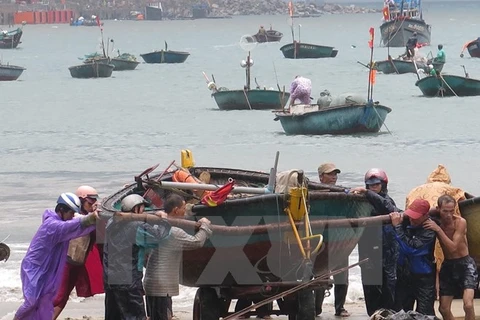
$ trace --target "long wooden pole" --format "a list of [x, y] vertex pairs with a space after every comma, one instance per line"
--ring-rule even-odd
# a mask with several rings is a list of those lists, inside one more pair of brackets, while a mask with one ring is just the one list
[[[309, 222], [312, 228], [322, 228], [326, 229], [333, 228], [352, 228], [376, 226], [386, 224], [391, 224], [391, 220], [389, 215], [383, 215], [372, 217], [337, 219], [326, 219], [310, 220]], [[239, 235], [263, 234], [274, 231], [290, 231], [292, 227], [289, 221], [288, 222], [272, 223], [263, 225], [243, 226], [227, 226], [211, 224], [210, 228], [215, 235], [219, 234], [236, 236]], [[158, 223], [162, 218], [154, 214], [148, 213], [136, 214], [120, 212], [115, 212], [113, 215], [117, 220], [140, 221], [144, 221], [150, 223]], [[180, 219], [168, 218], [166, 220], [173, 226], [185, 229], [194, 229], [197, 225], [196, 221]], [[112, 215], [104, 212], [100, 212], [101, 219], [110, 219]], [[294, 224], [300, 229], [305, 223], [298, 221]]]

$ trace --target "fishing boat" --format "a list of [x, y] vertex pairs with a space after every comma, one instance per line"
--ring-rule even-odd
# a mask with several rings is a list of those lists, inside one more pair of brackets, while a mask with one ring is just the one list
[[140, 55], [146, 63], [181, 63], [185, 62], [188, 57], [191, 53], [185, 52], [168, 50], [168, 45], [165, 41], [165, 49], [144, 54], [140, 54]]
[[[374, 68], [384, 74], [394, 74], [417, 73], [420, 68], [425, 72], [429, 72], [429, 63], [419, 60], [414, 63], [413, 64], [413, 60], [395, 59], [386, 59], [388, 60], [376, 61], [374, 63]], [[436, 71], [440, 73], [443, 69], [444, 63], [434, 62], [436, 61], [430, 61]]]
[[[249, 51], [248, 53], [247, 59], [241, 61], [241, 67], [245, 68], [246, 82], [242, 89], [233, 90], [223, 87], [218, 87], [213, 74], [212, 77], [212, 81], [210, 81], [205, 73], [204, 74], [208, 89], [212, 92], [211, 94], [220, 110], [271, 110], [283, 107], [289, 99], [290, 93], [285, 91], [285, 87], [281, 91], [279, 85], [277, 85], [278, 90], [271, 88], [261, 88], [261, 86], [257, 84], [256, 88], [252, 89], [251, 86], [251, 68], [254, 63]], [[243, 40], [248, 43], [252, 43], [248, 40]], [[252, 37], [242, 37], [243, 39]]]
[[480, 266], [480, 218], [479, 220], [480, 212], [480, 197], [476, 197], [457, 202], [462, 216], [466, 220], [467, 224], [467, 238], [468, 244], [469, 254], [475, 261], [478, 269]]
[[280, 32], [272, 29], [272, 27], [270, 27], [270, 29], [265, 31], [265, 34], [262, 34], [258, 33], [252, 36], [252, 37], [255, 41], [259, 43], [272, 42], [279, 42], [283, 36], [283, 33]]
[[8, 31], [4, 30], [0, 33], [0, 49], [12, 49], [17, 47], [21, 42], [21, 38], [23, 34], [23, 30], [21, 27], [16, 29]]
[[346, 94], [335, 97], [331, 97], [329, 92], [326, 89], [316, 104], [308, 105], [301, 104], [292, 106], [289, 110], [283, 110], [275, 112], [275, 121], [279, 120], [286, 135], [318, 135], [331, 134], [335, 135], [346, 134], [369, 133], [375, 133], [379, 131], [391, 109], [378, 103], [368, 103], [366, 98], [358, 95]]
[[90, 63], [85, 63], [80, 65], [74, 66], [68, 68], [72, 77], [75, 78], [106, 78], [111, 77], [112, 73], [114, 69], [114, 64], [100, 63], [94, 61]]
[[471, 57], [480, 58], [480, 37], [477, 38], [477, 39], [467, 42], [464, 46], [460, 55], [460, 57], [464, 58], [464, 54], [463, 53], [465, 49], [467, 49]]
[[421, 0], [395, 0], [395, 7], [384, 6], [383, 11], [383, 18], [384, 22], [381, 24], [380, 29], [383, 45], [391, 47], [405, 47], [408, 40], [414, 34], [412, 33], [417, 32], [418, 43], [429, 45], [431, 41], [431, 26], [427, 24], [423, 18]]
[[0, 81], [12, 81], [17, 80], [26, 68], [18, 66], [6, 64], [4, 64], [0, 62]]
[[467, 96], [475, 96], [480, 95], [480, 80], [475, 79], [465, 76], [461, 76], [446, 74], [439, 74], [436, 76], [428, 76], [416, 81], [415, 85], [421, 90], [424, 96], [431, 97]]
[[286, 44], [280, 48], [285, 58], [292, 59], [309, 59], [328, 58], [332, 58], [337, 56], [338, 52], [334, 47], [312, 44], [308, 43], [304, 43], [300, 41], [300, 30], [301, 26], [299, 24], [298, 35], [299, 41], [295, 40], [294, 27], [294, 22], [293, 5], [291, 0], [288, 5], [289, 9], [289, 17], [290, 15], [289, 23], [291, 27], [292, 33], [292, 43]]
[[[271, 174], [247, 170], [206, 167], [193, 167], [169, 171], [169, 167], [160, 174], [151, 174], [157, 165], [136, 176], [133, 183], [109, 196], [102, 203], [102, 215], [111, 216], [117, 211], [123, 198], [130, 194], [142, 194], [151, 205], [147, 210], [154, 211], [162, 208], [165, 198], [173, 192], [182, 194], [189, 203], [204, 190], [215, 190], [226, 184], [233, 185], [231, 192], [224, 201], [213, 206], [200, 203], [193, 205], [194, 221], [206, 216], [212, 223], [213, 235], [202, 248], [183, 252], [180, 283], [189, 287], [199, 287], [194, 303], [193, 320], [218, 319], [229, 315], [228, 308], [231, 300], [240, 298], [261, 299], [297, 286], [304, 270], [303, 266], [302, 240], [297, 235], [309, 234], [308, 241], [313, 254], [308, 259], [312, 274], [319, 275], [334, 269], [352, 252], [365, 228], [356, 222], [369, 216], [372, 208], [364, 196], [345, 193], [343, 187], [325, 185], [305, 180], [302, 171], [295, 170], [286, 176], [294, 178], [291, 185], [299, 185], [303, 187], [291, 187], [281, 184], [276, 174], [276, 165], [270, 170]], [[280, 310], [273, 310], [272, 314], [288, 314], [290, 319], [314, 320], [314, 296], [311, 288], [296, 296], [290, 296], [277, 300]], [[168, 219], [174, 225], [182, 224], [187, 232], [193, 232], [192, 221]], [[306, 218], [307, 212], [291, 212], [292, 207], [308, 208], [308, 222], [298, 227], [294, 226], [296, 222]], [[202, 183], [188, 183], [202, 178]], [[334, 224], [342, 221], [346, 224]], [[183, 176], [186, 180], [178, 180]]]
[[145, 20], [162, 20], [163, 16], [163, 10], [161, 2], [156, 2], [158, 3], [150, 3], [146, 5], [145, 10]]
[[137, 67], [139, 63], [134, 55], [127, 53], [120, 54], [120, 52], [117, 53], [119, 54], [115, 57], [111, 58], [111, 62], [115, 67], [114, 71], [120, 71], [133, 70]]
[[285, 58], [292, 59], [308, 59], [329, 58], [333, 58], [338, 54], [338, 50], [335, 50], [334, 47], [318, 45], [306, 43], [302, 43], [295, 41], [293, 43], [287, 44], [280, 48]]

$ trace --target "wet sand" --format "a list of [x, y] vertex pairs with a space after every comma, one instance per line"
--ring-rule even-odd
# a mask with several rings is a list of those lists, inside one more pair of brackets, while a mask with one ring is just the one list
[[[85, 299], [81, 302], [73, 302], [69, 303], [59, 319], [72, 320], [104, 320], [104, 303], [103, 296]], [[363, 320], [369, 318], [365, 311], [364, 303], [355, 303], [353, 304], [346, 304], [345, 308], [349, 311], [351, 315], [348, 319], [355, 320]], [[0, 320], [9, 320], [13, 319], [14, 312], [21, 303], [15, 302], [0, 302]], [[174, 313], [176, 317], [181, 320], [192, 320], [192, 307], [175, 307], [174, 303]], [[342, 318], [338, 317], [334, 317], [334, 312], [333, 305], [328, 304], [324, 306], [324, 313], [316, 319], [332, 320], [334, 319], [338, 320]], [[452, 311], [456, 319], [463, 319], [463, 304], [462, 300], [454, 300], [452, 307]], [[476, 319], [480, 319], [480, 298], [475, 301], [475, 308], [477, 315]], [[273, 319], [288, 320], [288, 316], [272, 316]], [[438, 302], [436, 302], [435, 309], [438, 310]]]

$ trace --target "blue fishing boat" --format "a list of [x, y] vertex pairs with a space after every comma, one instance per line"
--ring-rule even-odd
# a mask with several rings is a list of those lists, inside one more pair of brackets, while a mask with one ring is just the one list
[[471, 78], [468, 76], [461, 76], [446, 74], [440, 74], [437, 76], [427, 76], [417, 81], [415, 85], [421, 90], [424, 96], [431, 97], [465, 96], [476, 96], [480, 95], [480, 80]]
[[165, 49], [144, 54], [140, 54], [140, 55], [146, 63], [184, 63], [190, 54], [191, 53], [185, 52], [168, 50], [168, 45], [165, 41]]
[[429, 45], [431, 40], [431, 25], [428, 25], [423, 18], [421, 0], [395, 0], [395, 5], [389, 6], [384, 6], [383, 11], [383, 19], [384, 21], [380, 27], [383, 46], [396, 47], [405, 47], [408, 40], [416, 31], [417, 35], [418, 43], [422, 44]]
[[312, 135], [335, 134], [375, 133], [379, 131], [391, 109], [377, 103], [367, 103], [365, 99], [352, 99], [352, 95], [344, 95], [326, 104], [321, 103], [319, 98], [319, 103], [312, 105], [293, 105], [289, 111], [279, 111], [275, 113], [275, 121], [279, 120], [284, 130], [287, 135]]

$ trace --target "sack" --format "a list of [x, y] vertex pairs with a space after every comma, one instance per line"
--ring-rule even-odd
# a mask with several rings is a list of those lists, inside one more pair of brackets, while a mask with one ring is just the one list
[[84, 265], [90, 243], [90, 235], [85, 235], [85, 236], [77, 238], [70, 240], [67, 255], [67, 259], [70, 263], [78, 265]]

